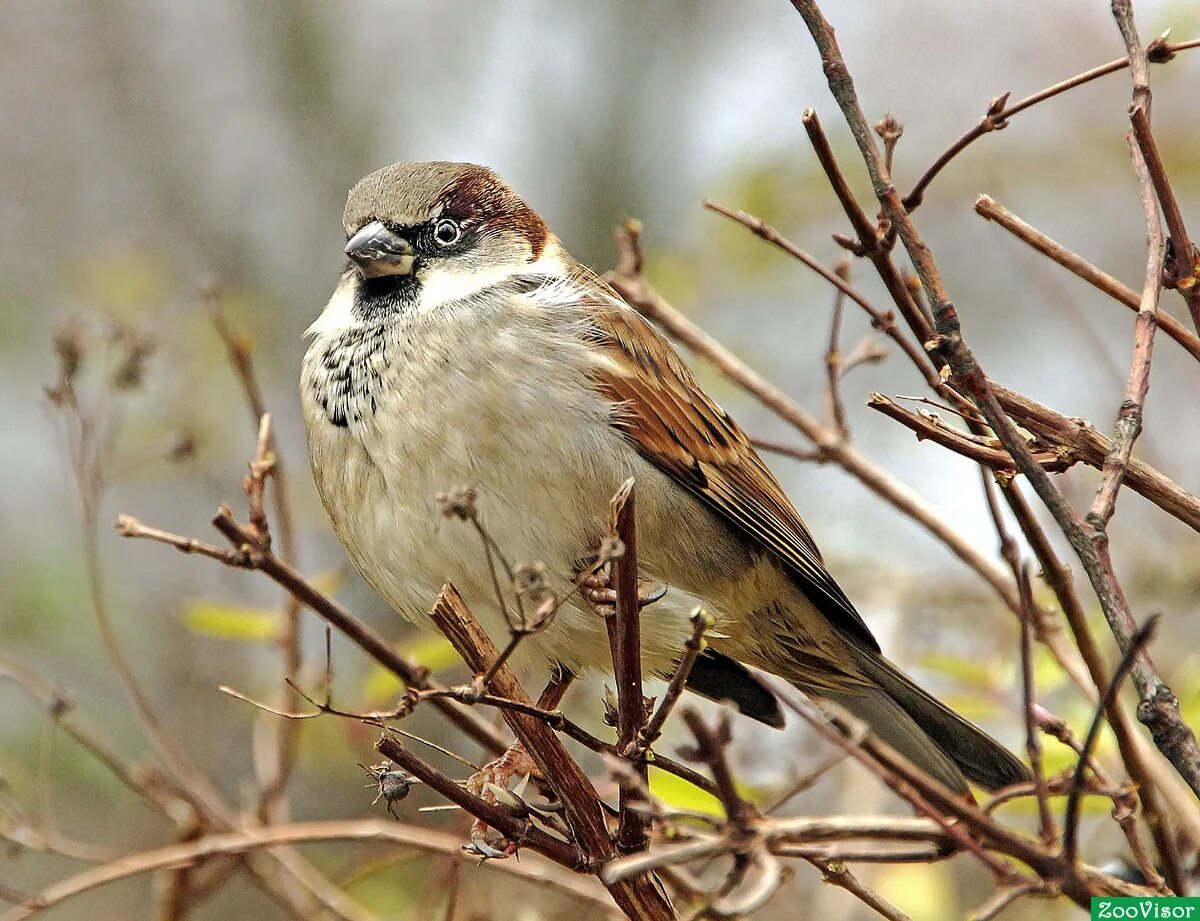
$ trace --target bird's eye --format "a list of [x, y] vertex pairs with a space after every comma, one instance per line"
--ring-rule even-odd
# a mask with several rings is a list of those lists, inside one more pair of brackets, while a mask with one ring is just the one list
[[458, 241], [461, 236], [461, 229], [457, 222], [450, 219], [443, 219], [438, 221], [434, 229], [434, 237], [437, 243], [442, 246], [449, 246]]

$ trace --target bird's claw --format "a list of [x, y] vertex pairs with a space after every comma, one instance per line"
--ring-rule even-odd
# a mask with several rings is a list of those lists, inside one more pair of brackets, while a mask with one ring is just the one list
[[[483, 766], [481, 770], [469, 778], [466, 783], [467, 790], [493, 805], [500, 804], [516, 812], [528, 814], [531, 807], [518, 795], [506, 788], [514, 776], [539, 774], [536, 764], [522, 745], [518, 743], [509, 748], [503, 755]], [[464, 846], [465, 850], [487, 859], [501, 859], [514, 855], [517, 850], [517, 843], [500, 835], [479, 819], [472, 824], [469, 844]]]
[[[611, 578], [606, 569], [581, 579], [580, 593], [599, 615], [606, 618], [614, 615], [617, 598], [616, 591], [611, 584]], [[640, 610], [662, 599], [668, 593], [668, 586], [664, 583], [647, 580], [639, 580], [638, 591], [638, 609]]]

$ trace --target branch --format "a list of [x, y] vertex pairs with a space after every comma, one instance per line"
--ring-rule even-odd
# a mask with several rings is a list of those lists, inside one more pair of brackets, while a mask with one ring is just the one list
[[1135, 104], [1130, 111], [1134, 137], [1143, 157], [1145, 171], [1162, 207], [1164, 219], [1170, 235], [1167, 243], [1169, 255], [1162, 278], [1163, 285], [1178, 291], [1186, 303], [1194, 325], [1200, 332], [1200, 252], [1190, 240], [1179, 205], [1167, 175], [1165, 166], [1150, 126], [1148, 106], [1144, 108]]
[[[639, 733], [636, 749], [643, 754], [660, 736], [667, 719], [685, 690], [687, 679], [697, 659], [707, 646], [704, 634], [715, 625], [712, 616], [699, 607], [691, 616], [693, 627], [693, 633], [685, 643], [684, 652], [656, 709]], [[656, 764], [660, 763], [656, 757]]]
[[[1132, 617], [1123, 594], [1096, 553], [1084, 524], [1026, 447], [1023, 439], [999, 402], [987, 378], [969, 346], [963, 340], [956, 306], [951, 302], [934, 258], [904, 207], [876, 147], [831, 26], [826, 21], [815, 0], [791, 0], [811, 32], [820, 53], [827, 80], [855, 138], [870, 175], [874, 192], [910, 257], [930, 303], [938, 335], [937, 347], [947, 360], [955, 387], [970, 396], [1056, 519], [1082, 563], [1113, 632], [1124, 650], [1128, 648]], [[1182, 719], [1174, 695], [1145, 659], [1135, 667], [1134, 679], [1147, 711], [1145, 718], [1157, 744], [1196, 793], [1200, 794], [1200, 753], [1194, 734]]]
[[[218, 554], [206, 554], [227, 564], [259, 570], [291, 593], [303, 604], [344, 634], [370, 657], [396, 675], [405, 685], [419, 690], [432, 687], [426, 669], [409, 663], [381, 636], [336, 601], [320, 591], [299, 573], [268, 550], [257, 549], [254, 533], [238, 524], [227, 507], [222, 506], [213, 520], [214, 525], [234, 546], [233, 557], [225, 558]], [[505, 742], [492, 728], [455, 702], [435, 699], [432, 703], [454, 724], [488, 751], [499, 753], [506, 748]], [[129, 516], [119, 516], [116, 529], [125, 536], [149, 538], [187, 552], [193, 552], [192, 540], [145, 527]]]
[[[618, 752], [632, 754], [646, 723], [646, 710], [643, 697], [640, 624], [642, 604], [639, 597], [634, 479], [624, 482], [610, 503], [611, 536], [620, 542], [624, 552], [613, 563], [613, 585], [616, 596], [615, 615], [606, 621], [611, 649], [618, 700]], [[639, 789], [622, 778], [620, 785], [619, 820], [616, 842], [619, 851], [626, 853], [646, 849], [647, 843], [643, 814], [632, 806], [642, 799]], [[640, 760], [632, 766], [642, 789], [646, 786], [647, 766]]]
[[[1136, 312], [1140, 309], [1141, 299], [1139, 294], [1081, 257], [1034, 228], [988, 196], [982, 194], [975, 203], [975, 211], [987, 220], [995, 222], [1014, 236], [1123, 305]], [[1200, 339], [1173, 317], [1164, 312], [1159, 312], [1157, 318], [1159, 327], [1193, 357], [1200, 361]]]
[[[611, 859], [615, 853], [594, 788], [552, 729], [539, 719], [511, 710], [503, 710], [504, 718], [563, 804], [567, 819], [588, 866], [597, 866]], [[533, 704], [506, 664], [492, 669], [499, 653], [452, 585], [446, 584], [431, 614], [432, 620], [477, 675], [492, 672], [486, 691], [525, 704]], [[674, 912], [652, 879], [641, 877], [609, 885], [615, 901], [632, 919], [674, 919]]]
[[[846, 241], [839, 235], [834, 235], [834, 240], [845, 245], [857, 255], [863, 255], [871, 261], [893, 300], [910, 329], [920, 342], [926, 342], [932, 333], [932, 320], [927, 314], [916, 293], [909, 287], [891, 259], [890, 250], [855, 198], [836, 159], [815, 111], [809, 107], [803, 113], [802, 120], [817, 157], [858, 238], [856, 241]], [[936, 362], [940, 359], [935, 355], [932, 359]]]
[[[1011, 390], [993, 381], [989, 381], [989, 387], [1003, 411], [1023, 427], [1046, 441], [1076, 451], [1083, 462], [1099, 470], [1103, 468], [1106, 456], [1112, 451], [1113, 442], [1085, 419], [1066, 416], [1024, 395]], [[1170, 515], [1200, 533], [1200, 498], [1190, 493], [1155, 468], [1137, 458], [1130, 458], [1124, 475], [1125, 485]], [[1062, 507], [1054, 517], [1061, 522]]]
[[[196, 840], [131, 855], [100, 867], [92, 868], [55, 884], [0, 915], [0, 921], [22, 921], [86, 892], [115, 881], [196, 861], [206, 857], [238, 855], [259, 849], [310, 842], [333, 841], [353, 841], [389, 843], [441, 855], [466, 859], [457, 836], [431, 829], [375, 820], [350, 820], [346, 821], [319, 821], [243, 829], [228, 833], [207, 835]], [[588, 886], [585, 879], [557, 871], [553, 866], [539, 863], [489, 862], [489, 866], [503, 873], [552, 889], [562, 891], [595, 909], [612, 909], [599, 887]]]
[[[215, 330], [225, 346], [230, 364], [241, 384], [254, 426], [258, 429], [269, 416], [254, 365], [251, 343], [247, 336], [235, 330], [227, 319], [218, 286], [210, 281], [201, 285], [201, 297]], [[284, 467], [273, 430], [267, 427], [257, 461], [266, 465], [256, 481], [248, 480], [256, 488], [258, 509], [261, 513], [265, 476], [269, 473], [275, 485], [272, 495], [279, 538], [281, 558], [292, 566], [299, 567], [293, 519]], [[288, 781], [295, 764], [297, 727], [286, 721], [277, 723], [275, 731], [274, 765], [260, 763], [259, 747], [255, 746], [255, 760], [259, 775], [258, 814], [263, 821], [280, 805]], [[285, 683], [298, 681], [303, 661], [300, 627], [300, 606], [294, 596], [285, 592], [280, 618], [278, 644], [282, 658]], [[285, 705], [294, 699], [286, 690], [282, 701]], [[265, 534], [266, 514], [259, 514]]]
[[1114, 428], [1114, 436], [1101, 468], [1101, 481], [1086, 520], [1094, 532], [1093, 541], [1102, 535], [1114, 512], [1118, 494], [1127, 473], [1134, 445], [1143, 428], [1143, 409], [1150, 383], [1152, 353], [1162, 278], [1164, 247], [1160, 218], [1144, 163], [1136, 148], [1131, 143], [1131, 150], [1139, 176], [1146, 216], [1148, 239], [1148, 250], [1144, 289], [1134, 328], [1134, 343], [1124, 396]]
[[1105, 709], [1112, 706], [1116, 700], [1122, 683], [1130, 672], [1137, 657], [1153, 638], [1159, 619], [1158, 615], [1152, 615], [1134, 635], [1128, 651], [1123, 656], [1113, 674], [1112, 679], [1089, 726], [1073, 774], [1064, 816], [1063, 856], [1073, 866], [1078, 860], [1078, 835], [1080, 799], [1084, 789], [1084, 773], [1090, 761], [1097, 743]]
[[728, 713], [722, 713], [716, 729], [710, 728], [695, 708], [689, 707], [682, 712], [683, 719], [695, 738], [696, 744], [685, 757], [706, 764], [716, 784], [720, 801], [729, 820], [736, 830], [746, 831], [758, 813], [739, 793], [725, 754], [725, 748], [730, 740], [730, 731]]
[[891, 312], [884, 312], [875, 307], [857, 290], [835, 272], [830, 270], [785, 238], [774, 228], [755, 216], [706, 200], [705, 207], [742, 225], [758, 236], [785, 252], [815, 272], [832, 285], [841, 293], [856, 303], [871, 317], [872, 325], [893, 340], [923, 377], [930, 388], [965, 411], [974, 413], [973, 407], [943, 382], [924, 351], [899, 329]]
[[[936, 444], [992, 470], [1011, 475], [1017, 472], [1012, 456], [1003, 448], [984, 443], [979, 439], [960, 432], [944, 424], [935, 416], [911, 412], [882, 394], [873, 392], [868, 396], [867, 405], [903, 425], [915, 433], [918, 440], [930, 440]], [[1058, 446], [1043, 448], [1031, 446], [1038, 463], [1049, 472], [1063, 472], [1079, 461], [1070, 447]]]
[[[902, 201], [907, 211], [912, 212], [923, 202], [927, 188], [948, 163], [974, 142], [984, 135], [1007, 127], [1009, 119], [1034, 105], [1103, 76], [1119, 71], [1129, 66], [1129, 57], [1122, 57], [1055, 84], [1011, 105], [1007, 104], [1010, 93], [1006, 92], [995, 98], [979, 123], [955, 141], [926, 171]], [[1177, 52], [1200, 46], [1200, 39], [1168, 45], [1163, 37], [1152, 42], [1153, 54], [1152, 63], [1164, 63], [1172, 59]]]
[[453, 781], [419, 757], [392, 735], [383, 735], [376, 744], [377, 751], [444, 798], [503, 834], [507, 838], [542, 855], [564, 867], [577, 871], [587, 869], [587, 860], [578, 847], [546, 832], [531, 822], [527, 816], [519, 815], [508, 807], [487, 800], [470, 792], [465, 785]]

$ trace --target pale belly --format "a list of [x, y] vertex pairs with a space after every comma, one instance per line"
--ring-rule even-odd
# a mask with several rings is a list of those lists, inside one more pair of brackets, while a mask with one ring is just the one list
[[[608, 408], [570, 372], [569, 350], [578, 346], [566, 339], [531, 354], [526, 331], [495, 324], [472, 333], [470, 347], [448, 364], [436, 348], [410, 349], [404, 332], [390, 332], [384, 357], [372, 356], [378, 367], [353, 377], [370, 392], [355, 399], [357, 383], [340, 385], [352, 391], [341, 426], [332, 421], [327, 386], [331, 362], [322, 358], [330, 343], [317, 340], [306, 357], [302, 392], [314, 477], [334, 528], [359, 572], [405, 618], [423, 624], [443, 584], [452, 581], [499, 647], [510, 637], [494, 586], [483, 542], [470, 523], [443, 515], [434, 496], [462, 487], [474, 487], [480, 522], [511, 565], [541, 562], [558, 597], [568, 595], [577, 565], [596, 551], [606, 532], [609, 500], [626, 477], [635, 476], [643, 547], [642, 575], [669, 585], [668, 596], [648, 609], [643, 619], [644, 665], [652, 674], [668, 672], [691, 632], [688, 617], [700, 603], [722, 620], [725, 599], [683, 590], [701, 583], [711, 560], [680, 560], [681, 541], [721, 552], [732, 567], [740, 553], [736, 545], [720, 548], [721, 535], [688, 532], [688, 523], [709, 519], [657, 470], [636, 455], [607, 421]], [[575, 669], [611, 668], [604, 621], [576, 597], [561, 608], [549, 630], [524, 642], [516, 662], [527, 667], [557, 660]], [[497, 572], [510, 618], [517, 605], [502, 568]]]

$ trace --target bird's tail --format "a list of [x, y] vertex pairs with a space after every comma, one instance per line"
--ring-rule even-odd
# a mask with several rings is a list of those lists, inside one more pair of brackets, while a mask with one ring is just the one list
[[842, 692], [819, 691], [815, 696], [826, 698], [843, 707], [862, 720], [885, 742], [950, 789], [966, 793], [968, 778], [988, 791], [1030, 780], [1030, 770], [1010, 752], [983, 731], [922, 689], [878, 653], [852, 645], [851, 649], [857, 665], [874, 683], [874, 687]]

